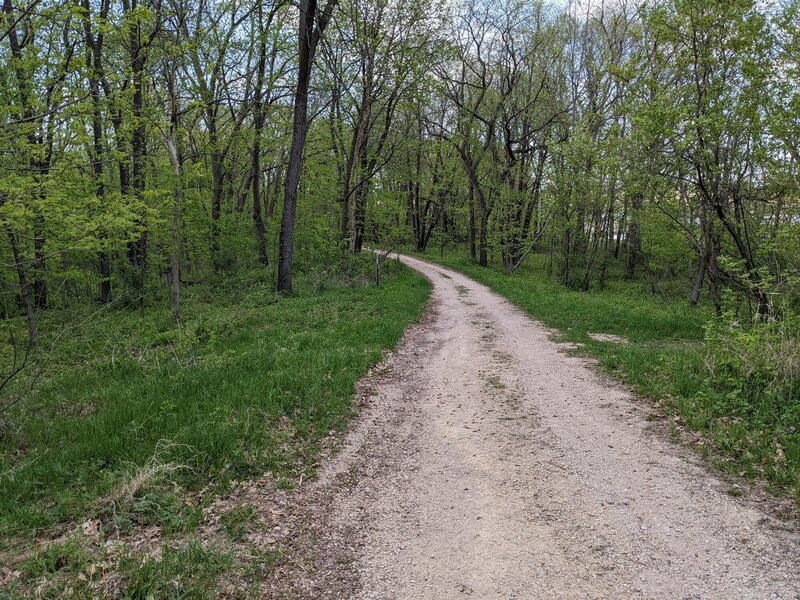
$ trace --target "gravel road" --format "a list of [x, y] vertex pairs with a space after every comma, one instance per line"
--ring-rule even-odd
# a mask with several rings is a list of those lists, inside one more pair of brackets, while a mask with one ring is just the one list
[[430, 279], [434, 286], [430, 310], [424, 322], [413, 327], [385, 364], [365, 381], [363, 408], [341, 450], [322, 469], [305, 504], [309, 513], [294, 533], [306, 539], [304, 558], [282, 570], [271, 591], [292, 597], [380, 599], [689, 598], [800, 598], [800, 538], [796, 520], [781, 520], [751, 498], [730, 496], [731, 485], [710, 472], [685, 448], [668, 440], [650, 418], [652, 407], [597, 373], [588, 360], [567, 355], [563, 345], [550, 340], [553, 333], [483, 286], [456, 272], [405, 256], [401, 260]]

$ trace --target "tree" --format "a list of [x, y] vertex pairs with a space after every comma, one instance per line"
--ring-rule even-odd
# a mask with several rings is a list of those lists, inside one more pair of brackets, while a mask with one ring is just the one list
[[725, 271], [724, 278], [749, 293], [757, 303], [757, 314], [764, 319], [772, 313], [770, 296], [765, 286], [756, 231], [761, 213], [759, 206], [768, 196], [760, 162], [764, 154], [764, 115], [762, 106], [772, 68], [770, 49], [775, 45], [766, 19], [751, 0], [719, 1], [680, 0], [673, 7], [660, 6], [647, 13], [646, 25], [654, 30], [655, 42], [670, 52], [656, 54], [654, 64], [657, 68], [667, 61], [674, 74], [671, 89], [660, 89], [653, 103], [648, 123], [655, 135], [663, 139], [662, 160], [678, 161], [679, 166], [671, 172], [691, 185], [691, 192], [699, 203], [703, 228], [703, 264], [700, 271], [711, 278], [721, 271], [716, 258], [721, 252], [715, 226], [719, 225], [732, 243], [741, 266]]
[[292, 289], [292, 270], [294, 254], [294, 239], [297, 204], [297, 193], [299, 184], [308, 125], [308, 106], [309, 82], [316, 52], [321, 38], [331, 18], [337, 0], [328, 0], [322, 11], [318, 12], [316, 0], [301, 0], [299, 7], [298, 46], [298, 72], [294, 100], [292, 139], [287, 168], [284, 191], [283, 213], [280, 232], [277, 289], [283, 293], [290, 293]]

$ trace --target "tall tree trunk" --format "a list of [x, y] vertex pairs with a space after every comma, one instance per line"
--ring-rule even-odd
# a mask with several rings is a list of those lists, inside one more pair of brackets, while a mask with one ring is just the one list
[[175, 181], [173, 189], [173, 200], [170, 232], [171, 236], [170, 263], [170, 297], [173, 315], [174, 319], [179, 323], [181, 316], [180, 293], [180, 278], [181, 274], [180, 261], [181, 242], [180, 233], [180, 215], [184, 185], [183, 178], [183, 159], [179, 151], [175, 136], [179, 128], [179, 121], [178, 98], [176, 86], [176, 70], [169, 70], [167, 74], [168, 90], [170, 98], [170, 127], [166, 137], [165, 142], [175, 175]]
[[[538, 230], [537, 221], [534, 217], [540, 209], [541, 192], [543, 180], [544, 169], [548, 154], [548, 150], [546, 146], [541, 149], [538, 154], [530, 200], [526, 209], [522, 225], [521, 236], [521, 243], [524, 244], [529, 237], [533, 238], [535, 245], [538, 235]], [[517, 264], [522, 255], [522, 248], [520, 247], [513, 264]]]
[[331, 16], [337, 0], [329, 0], [323, 11], [317, 20], [317, 0], [301, 0], [299, 7], [298, 41], [299, 49], [298, 78], [294, 96], [294, 106], [292, 139], [284, 190], [284, 202], [279, 243], [278, 275], [277, 288], [279, 292], [288, 293], [292, 292], [292, 273], [294, 253], [294, 239], [297, 205], [297, 196], [308, 124], [308, 90], [311, 71], [317, 46]]
[[34, 220], [34, 255], [33, 268], [34, 280], [33, 284], [34, 292], [34, 300], [37, 308], [46, 308], [48, 301], [48, 292], [46, 276], [46, 271], [44, 247], [45, 239], [45, 222], [44, 218], [41, 214], [37, 214]]
[[[105, 201], [106, 187], [104, 182], [103, 167], [106, 157], [101, 101], [101, 78], [103, 71], [102, 56], [104, 35], [100, 33], [95, 34], [92, 29], [92, 24], [89, 0], [83, 0], [84, 16], [84, 33], [86, 48], [86, 62], [92, 109], [92, 131], [93, 135], [92, 156], [92, 171], [97, 198], [102, 205]], [[102, 249], [98, 252], [99, 294], [100, 303], [107, 304], [112, 302], [111, 273], [111, 258], [108, 249]], [[109, 10], [110, 0], [103, 0], [99, 15], [101, 19], [105, 19]], [[101, 240], [107, 239], [107, 235], [101, 231]]]
[[[772, 311], [771, 301], [768, 294], [764, 288], [762, 278], [755, 261], [749, 237], [747, 236], [746, 225], [741, 217], [741, 225], [733, 222], [724, 210], [722, 202], [718, 200], [714, 203], [716, 214], [734, 242], [746, 269], [752, 295], [757, 303], [757, 315], [762, 319], [770, 318]], [[737, 200], [733, 199], [737, 206], [737, 216], [742, 214]]]
[[350, 254], [357, 254], [361, 252], [365, 235], [366, 217], [366, 204], [368, 192], [368, 182], [364, 181], [358, 189], [355, 195], [354, 212], [352, 224], [352, 234], [350, 244]]
[[208, 120], [209, 142], [211, 149], [212, 190], [211, 211], [210, 247], [214, 270], [219, 269], [220, 233], [220, 221], [225, 175], [223, 162], [224, 158], [219, 149], [219, 142], [216, 124], [216, 116], [212, 116]]
[[267, 198], [265, 198], [265, 213], [267, 221], [274, 216], [278, 199], [280, 196], [281, 190], [284, 186], [280, 175], [282, 171], [283, 163], [286, 158], [286, 154], [284, 149], [281, 150], [278, 163], [274, 166], [273, 187]]
[[17, 238], [15, 234], [8, 228], [7, 233], [12, 251], [12, 255], [20, 286], [20, 295], [26, 314], [29, 342], [29, 346], [35, 346], [38, 341], [38, 331], [37, 318], [35, 310], [31, 287], [28, 282], [24, 259], [21, 254]]
[[569, 285], [571, 276], [571, 266], [570, 261], [571, 257], [572, 237], [572, 230], [570, 227], [566, 227], [563, 233], [562, 248], [563, 262], [561, 270], [561, 277], [563, 285]]
[[261, 192], [261, 184], [262, 178], [260, 158], [261, 148], [261, 137], [265, 118], [262, 94], [266, 69], [266, 33], [263, 29], [263, 2], [259, 2], [258, 13], [259, 37], [258, 59], [256, 83], [254, 93], [254, 139], [252, 149], [252, 159], [251, 163], [253, 211], [254, 226], [258, 244], [259, 262], [264, 265], [268, 265], [268, 259], [266, 241], [265, 223], [262, 215]]
[[691, 295], [690, 302], [691, 305], [697, 305], [699, 301], [708, 266], [709, 258], [706, 250], [704, 249], [700, 257], [698, 270], [694, 280], [693, 290]]
[[353, 208], [350, 206], [353, 201], [352, 197], [355, 191], [352, 186], [358, 145], [362, 134], [361, 129], [363, 124], [361, 115], [362, 111], [358, 112], [357, 124], [352, 136], [351, 144], [348, 152], [342, 180], [342, 204], [341, 231], [342, 239], [349, 242], [351, 235], [351, 223]]
[[[124, 0], [123, 4], [126, 14], [136, 22], [129, 24], [129, 49], [131, 57], [131, 67], [133, 91], [132, 100], [133, 130], [131, 136], [131, 182], [134, 194], [139, 202], [143, 202], [145, 186], [144, 161], [146, 128], [143, 116], [144, 100], [144, 81], [146, 62], [146, 53], [140, 40], [141, 26], [136, 11], [136, 2], [130, 3], [129, 0]], [[147, 251], [147, 224], [143, 218], [140, 222], [142, 230], [138, 238], [129, 243], [129, 259], [135, 270], [134, 279], [139, 296], [140, 308], [144, 309], [144, 285]]]
[[487, 239], [488, 215], [481, 214], [480, 225], [479, 263], [479, 266], [488, 267], [488, 244]]
[[470, 257], [474, 262], [477, 258], [476, 245], [476, 232], [474, 191], [470, 184], [469, 193], [469, 245]]
[[623, 233], [626, 230], [628, 214], [628, 203], [627, 196], [623, 194], [623, 212], [618, 225], [614, 244], [613, 257], [618, 260], [622, 245]]
[[[31, 76], [25, 72], [23, 49], [35, 39], [30, 31], [23, 33], [21, 41], [17, 28], [19, 20], [15, 20], [13, 15], [15, 8], [11, 0], [3, 0], [3, 12], [11, 26], [6, 31], [13, 60], [14, 75], [18, 87], [17, 94], [22, 109], [24, 121], [31, 124], [39, 122], [33, 105]], [[33, 279], [33, 301], [39, 309], [47, 306], [47, 285], [45, 277], [44, 235], [45, 221], [38, 208], [34, 206], [35, 213], [33, 226], [34, 240]], [[28, 157], [28, 167], [32, 170], [35, 184], [35, 195], [41, 198], [43, 192], [42, 181], [49, 171], [50, 161], [50, 150], [43, 147], [43, 134], [32, 125], [27, 135], [28, 143], [33, 150], [32, 155]]]
[[632, 281], [635, 277], [637, 266], [641, 259], [641, 236], [639, 226], [639, 218], [643, 202], [643, 194], [638, 191], [633, 194], [631, 201], [631, 208], [630, 221], [628, 227], [628, 250], [625, 279]]
[[[362, 95], [362, 104], [359, 111], [358, 124], [354, 133], [353, 154], [345, 179], [348, 188], [345, 192], [345, 199], [349, 199], [350, 216], [349, 220], [350, 232], [349, 250], [352, 255], [360, 252], [363, 241], [367, 182], [369, 123], [371, 116], [372, 101], [370, 95], [369, 84], [365, 83]], [[368, 69], [369, 74], [372, 69]]]

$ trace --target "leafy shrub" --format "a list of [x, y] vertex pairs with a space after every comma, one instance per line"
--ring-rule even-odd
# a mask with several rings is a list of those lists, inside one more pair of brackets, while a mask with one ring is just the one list
[[[797, 485], [797, 471], [800, 467], [800, 318], [787, 314], [785, 320], [756, 323], [745, 328], [735, 321], [722, 319], [708, 325], [706, 329], [707, 356], [705, 361], [714, 398], [712, 409], [717, 429], [730, 431], [737, 428], [736, 422], [748, 422], [748, 436], [735, 445], [751, 456], [760, 455], [759, 461], [770, 479], [784, 485]], [[800, 487], [794, 491], [800, 495]]]
[[[315, 270], [308, 274], [308, 278], [314, 282], [314, 288], [317, 293], [329, 288], [339, 287], [350, 288], [369, 287], [375, 284], [375, 259], [373, 253], [368, 251], [364, 251], [358, 255], [351, 255], [347, 253], [342, 253], [335, 259], [317, 266]], [[384, 260], [381, 265], [382, 276], [386, 276], [389, 268], [396, 272], [396, 261]]]
[[797, 389], [800, 384], [800, 319], [792, 314], [781, 322], [756, 323], [748, 327], [743, 327], [737, 322], [724, 318], [710, 323], [706, 328], [706, 341], [708, 353], [705, 363], [715, 384], [727, 389], [740, 390], [743, 395], [757, 403], [767, 397], [783, 399], [787, 402], [800, 402]]

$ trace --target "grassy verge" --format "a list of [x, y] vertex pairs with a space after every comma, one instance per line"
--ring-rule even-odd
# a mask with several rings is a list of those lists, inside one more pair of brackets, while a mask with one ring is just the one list
[[[710, 354], [717, 351], [706, 343], [706, 328], [714, 319], [713, 312], [706, 306], [690, 307], [684, 295], [654, 295], [644, 283], [611, 280], [606, 289], [581, 292], [566, 288], [547, 275], [544, 256], [532, 256], [516, 273], [508, 274], [500, 266], [480, 267], [461, 254], [440, 256], [432, 254], [419, 256], [463, 272], [502, 295], [545, 324], [560, 331], [563, 340], [581, 344], [579, 352], [595, 357], [604, 369], [633, 388], [638, 393], [656, 401], [664, 413], [681, 417], [679, 423], [704, 434], [697, 447], [723, 470], [750, 479], [765, 478], [774, 492], [791, 494], [800, 502], [800, 402], [790, 397], [775, 398], [767, 394], [745, 396], [742, 390], [753, 383], [742, 378], [726, 378], [708, 368]], [[611, 334], [625, 337], [630, 343], [599, 342], [588, 334]]]
[[[68, 316], [67, 321], [86, 323], [65, 336], [47, 358], [48, 368], [31, 395], [0, 416], [0, 538], [7, 557], [27, 551], [35, 539], [55, 539], [86, 519], [99, 521], [101, 531], [130, 532], [156, 527], [164, 536], [187, 536], [202, 520], [203, 501], [225, 490], [231, 481], [268, 473], [288, 486], [296, 477], [309, 475], [322, 437], [344, 425], [350, 415], [354, 384], [419, 315], [430, 291], [427, 281], [391, 260], [380, 287], [369, 284], [370, 259], [366, 258], [330, 275], [300, 279], [296, 295], [280, 298], [263, 275], [186, 288], [182, 324], [178, 327], [166, 308], [149, 308], [142, 318], [137, 311], [111, 310], [84, 320], [96, 306]], [[160, 559], [130, 557], [120, 563], [123, 596], [150, 597], [186, 567], [192, 570], [170, 597], [214, 597], [214, 588], [207, 583], [225, 569], [227, 558], [194, 545], [166, 550]], [[87, 555], [72, 542], [57, 543], [19, 563], [16, 583], [84, 571]], [[45, 335], [53, 336], [62, 317], [50, 315], [42, 322]]]

